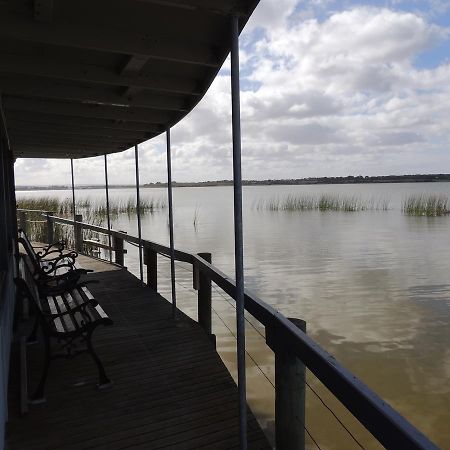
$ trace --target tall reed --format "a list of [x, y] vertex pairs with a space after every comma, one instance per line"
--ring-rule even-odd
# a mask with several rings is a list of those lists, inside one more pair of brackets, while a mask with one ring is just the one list
[[[72, 200], [69, 198], [60, 199], [51, 197], [39, 197], [35, 198], [19, 198], [16, 205], [20, 209], [48, 211], [66, 217], [73, 214]], [[132, 215], [137, 213], [137, 206], [135, 200], [131, 197], [127, 199], [115, 198], [110, 198], [110, 215], [118, 215], [124, 213]], [[76, 201], [76, 210], [88, 211], [101, 216], [106, 216], [107, 212], [106, 205], [98, 200], [89, 198], [81, 198]], [[147, 199], [141, 199], [139, 209], [142, 214], [151, 213], [166, 208], [166, 201], [161, 198], [151, 198]]]
[[[60, 199], [55, 197], [44, 196], [33, 198], [21, 198], [17, 199], [17, 209], [35, 210], [26, 214], [27, 222], [27, 229], [30, 239], [34, 241], [42, 242], [46, 242], [47, 230], [46, 222], [43, 212], [50, 212], [54, 215], [66, 218], [73, 218], [73, 209], [72, 200], [69, 198]], [[81, 198], [76, 201], [76, 212], [83, 214], [83, 222], [99, 226], [106, 224], [107, 210], [106, 205], [98, 200], [89, 198]], [[110, 199], [110, 215], [113, 220], [123, 213], [131, 216], [137, 214], [137, 206], [134, 198], [122, 199], [114, 197]], [[154, 213], [167, 207], [164, 199], [160, 198], [150, 198], [140, 200], [140, 211], [141, 215], [150, 214]], [[74, 241], [73, 232], [73, 226], [67, 225], [55, 224], [54, 233], [55, 240], [59, 240], [63, 239], [67, 241], [69, 246], [73, 246]], [[91, 239], [94, 235], [92, 231], [85, 230], [84, 235], [85, 239]]]
[[448, 208], [448, 196], [441, 194], [424, 194], [416, 194], [410, 195], [403, 200], [402, 207], [402, 212], [408, 215], [425, 216], [439, 216], [449, 214], [450, 212]]
[[352, 195], [347, 196], [329, 193], [317, 194], [319, 195], [309, 194], [289, 194], [283, 197], [278, 197], [267, 199], [259, 199], [253, 206], [258, 210], [281, 211], [338, 211], [349, 212], [373, 210], [385, 210], [389, 209], [389, 199], [383, 198], [374, 198], [364, 199], [358, 196]]

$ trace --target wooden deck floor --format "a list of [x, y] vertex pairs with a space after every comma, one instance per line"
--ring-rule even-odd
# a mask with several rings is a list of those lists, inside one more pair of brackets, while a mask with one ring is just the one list
[[[87, 353], [72, 360], [57, 360], [52, 362], [46, 390], [47, 402], [41, 405], [31, 405], [27, 416], [20, 417], [19, 412], [17, 362], [17, 350], [13, 352], [12, 369], [10, 379], [10, 412], [7, 443], [9, 450], [54, 449], [70, 450], [93, 449], [225, 449], [238, 448], [238, 417], [236, 385], [206, 336], [197, 324], [184, 316], [175, 323], [171, 318], [171, 306], [165, 299], [148, 288], [140, 286], [139, 280], [125, 270], [81, 256], [81, 266], [97, 271], [87, 277], [101, 281], [90, 289], [114, 322], [114, 326], [98, 329], [94, 338], [94, 344], [114, 385], [111, 389], [100, 391], [94, 388], [98, 376], [95, 367]], [[40, 374], [41, 356], [39, 345], [27, 346], [30, 390], [34, 388]], [[249, 448], [256, 449], [270, 448], [254, 417], [249, 413]]]

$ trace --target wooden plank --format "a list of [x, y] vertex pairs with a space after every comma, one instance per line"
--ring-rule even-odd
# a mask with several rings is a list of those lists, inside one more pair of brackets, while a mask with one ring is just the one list
[[[56, 302], [54, 300], [52, 296], [47, 296], [47, 300], [50, 310], [51, 314], [58, 314], [59, 312], [56, 306]], [[55, 327], [58, 332], [64, 332], [65, 328], [62, 323], [61, 318], [56, 318], [54, 321]]]
[[[61, 321], [64, 328], [64, 331], [68, 332], [75, 330], [77, 326], [76, 322], [75, 322], [69, 314], [67, 314], [61, 317]], [[53, 298], [57, 309], [59, 313], [63, 313], [67, 311], [68, 310], [67, 305], [66, 305], [62, 296], [55, 296], [51, 298]]]
[[[67, 310], [72, 309], [77, 306], [77, 302], [75, 301], [73, 295], [72, 297], [71, 293], [67, 293], [62, 297], [64, 298], [67, 309]], [[74, 324], [74, 325], [77, 330], [80, 326], [85, 320], [83, 316], [80, 312], [77, 312], [72, 315], [70, 315]], [[76, 292], [76, 290], [75, 289], [72, 293]]]

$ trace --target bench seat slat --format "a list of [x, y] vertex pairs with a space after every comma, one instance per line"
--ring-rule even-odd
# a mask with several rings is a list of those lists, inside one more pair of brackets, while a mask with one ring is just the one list
[[[68, 314], [68, 317], [69, 315], [72, 321], [75, 328], [76, 329], [82, 327], [83, 323], [83, 317], [81, 313], [79, 312], [75, 312], [75, 313]], [[62, 297], [66, 307], [66, 310], [69, 311], [75, 307], [78, 305], [74, 302], [74, 301], [70, 293], [65, 293]]]
[[[80, 305], [88, 301], [88, 299], [84, 299], [81, 294], [79, 289], [71, 291], [73, 298], [77, 305]], [[94, 321], [98, 319], [98, 318], [93, 312], [93, 308], [92, 306], [88, 306], [85, 310], [86, 312], [89, 316], [92, 321]]]
[[[48, 296], [47, 299], [48, 304], [50, 309], [51, 314], [58, 314], [59, 312], [52, 296]], [[53, 321], [56, 331], [60, 333], [64, 333], [65, 329], [62, 323], [61, 318], [57, 318]]]
[[[73, 321], [72, 314], [65, 314], [62, 318], [63, 325], [64, 325], [67, 332], [71, 332], [75, 330], [76, 328], [76, 323]], [[67, 311], [68, 311], [67, 305], [65, 304], [64, 299], [62, 296], [53, 296], [54, 299], [61, 314]]]
[[[76, 290], [72, 290], [71, 292], [66, 294], [66, 299], [68, 300], [71, 307], [72, 308], [79, 306], [80, 304], [76, 299], [78, 291]], [[76, 312], [72, 314], [77, 322], [77, 326], [81, 328], [83, 327], [86, 322], [86, 317], [80, 312]], [[85, 309], [85, 311], [92, 321], [93, 318], [89, 311], [89, 307]]]
[[[98, 303], [97, 305], [95, 308], [95, 309], [101, 318], [106, 319], [108, 318], [108, 316], [104, 311]], [[92, 294], [86, 287], [81, 287], [82, 291], [84, 292], [86, 296], [89, 300], [93, 300], [94, 298]]]

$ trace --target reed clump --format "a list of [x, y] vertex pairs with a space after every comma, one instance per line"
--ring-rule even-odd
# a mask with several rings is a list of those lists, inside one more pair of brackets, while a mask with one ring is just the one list
[[389, 209], [389, 200], [385, 198], [374, 198], [364, 199], [358, 196], [350, 195], [352, 196], [324, 193], [319, 195], [307, 194], [289, 194], [283, 197], [279, 197], [268, 199], [261, 199], [256, 202], [255, 206], [257, 210], [282, 211], [338, 211], [349, 212], [375, 210], [385, 210]]
[[[50, 197], [37, 197], [35, 198], [22, 198], [17, 200], [17, 207], [20, 209], [47, 211], [65, 217], [70, 217], [73, 213], [72, 199], [68, 198], [61, 199]], [[105, 203], [94, 199], [88, 198], [76, 199], [76, 210], [83, 214], [89, 212], [95, 215], [106, 217], [107, 213], [107, 209]], [[110, 199], [110, 213], [113, 217], [125, 213], [129, 215], [133, 215], [137, 213], [137, 206], [134, 198], [122, 199], [114, 197]], [[141, 214], [152, 213], [162, 209], [166, 208], [166, 201], [160, 198], [141, 199], [139, 209]]]
[[410, 195], [404, 199], [402, 206], [402, 212], [408, 215], [423, 216], [442, 216], [450, 213], [448, 206], [448, 196], [441, 194], [413, 194], [415, 195]]
[[[73, 218], [73, 206], [71, 198], [60, 198], [44, 196], [43, 197], [27, 198], [21, 198], [17, 199], [17, 208], [26, 210], [27, 230], [29, 236], [31, 240], [39, 242], [46, 242], [47, 236], [47, 229], [46, 220], [43, 214], [48, 212], [53, 215], [65, 218]], [[76, 201], [76, 212], [83, 215], [83, 222], [99, 226], [105, 226], [107, 218], [107, 209], [104, 203], [94, 199], [88, 198], [81, 198]], [[110, 216], [113, 220], [123, 213], [129, 216], [137, 215], [137, 206], [134, 198], [122, 199], [114, 197], [110, 199]], [[164, 199], [158, 198], [150, 198], [140, 200], [140, 215], [151, 214], [166, 207], [166, 203]], [[73, 230], [73, 226], [69, 225], [64, 225], [55, 223], [54, 232], [54, 236], [55, 240], [67, 240], [69, 247], [73, 247], [74, 241]], [[90, 230], [85, 230], [84, 235], [85, 239], [90, 239], [94, 236]]]

